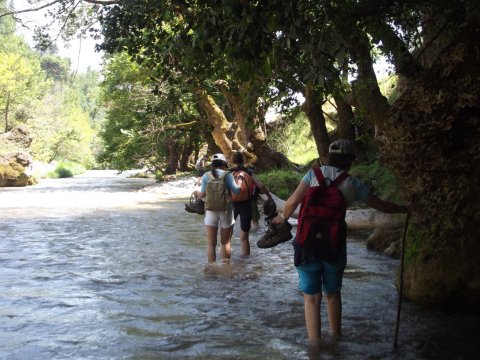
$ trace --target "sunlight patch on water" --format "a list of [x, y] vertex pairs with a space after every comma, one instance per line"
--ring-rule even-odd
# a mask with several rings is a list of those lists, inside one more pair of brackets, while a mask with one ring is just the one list
[[[103, 192], [85, 194], [85, 192], [68, 191], [70, 192], [40, 193], [3, 193], [0, 205], [0, 213], [5, 217], [28, 217], [35, 211], [48, 210], [49, 215], [63, 215], [83, 213], [101, 210], [108, 210], [123, 211], [141, 209], [155, 209], [160, 210], [164, 208], [167, 201], [161, 199], [160, 195], [149, 193], [125, 192], [101, 193]], [[20, 211], [14, 211], [19, 209], [20, 206]]]

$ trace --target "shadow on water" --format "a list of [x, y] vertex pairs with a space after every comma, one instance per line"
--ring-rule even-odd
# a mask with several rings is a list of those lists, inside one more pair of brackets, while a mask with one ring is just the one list
[[[404, 303], [397, 353], [392, 353], [396, 304], [395, 276], [399, 262], [366, 250], [363, 241], [353, 238], [349, 239], [349, 258], [342, 295], [344, 305], [343, 340], [335, 344], [328, 336], [327, 323], [323, 323], [325, 337], [320, 349], [308, 348], [304, 325], [302, 296], [298, 290], [297, 276], [292, 263], [292, 249], [288, 243], [265, 251], [254, 246], [263, 229], [251, 232], [252, 254], [247, 258], [239, 257], [238, 225], [234, 231], [232, 264], [206, 265], [206, 245], [203, 217], [184, 212], [182, 200], [164, 201], [152, 194], [133, 191], [152, 182], [98, 174], [93, 177], [86, 176], [19, 190], [0, 190], [0, 267], [0, 359], [53, 359], [82, 358], [109, 359], [226, 359], [473, 359], [478, 352], [478, 319], [462, 318], [422, 310], [410, 303]], [[326, 320], [326, 312], [322, 307], [322, 317]]]

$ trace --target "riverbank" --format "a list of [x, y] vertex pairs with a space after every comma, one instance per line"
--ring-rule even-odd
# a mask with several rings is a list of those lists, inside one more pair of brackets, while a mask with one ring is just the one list
[[194, 185], [195, 177], [190, 175], [186, 176], [179, 177], [174, 180], [164, 181], [149, 185], [137, 191], [146, 192], [152, 193], [159, 194], [168, 199], [173, 199], [190, 198], [191, 194], [196, 188]]

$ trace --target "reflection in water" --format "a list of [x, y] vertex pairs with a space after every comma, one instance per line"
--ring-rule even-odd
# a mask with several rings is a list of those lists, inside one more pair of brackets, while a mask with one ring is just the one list
[[[57, 359], [80, 358], [111, 359], [169, 359], [173, 358], [218, 359], [367, 359], [468, 358], [479, 350], [476, 338], [479, 329], [475, 319], [464, 319], [423, 311], [408, 303], [403, 305], [398, 351], [391, 353], [396, 307], [395, 273], [399, 262], [365, 250], [363, 241], [349, 238], [349, 263], [344, 281], [343, 296], [344, 305], [343, 340], [336, 344], [331, 341], [324, 320], [324, 342], [319, 350], [307, 347], [303, 316], [303, 299], [297, 288], [297, 276], [292, 263], [292, 252], [289, 243], [268, 250], [252, 247], [252, 256], [240, 258], [238, 226], [234, 235], [232, 263], [207, 266], [203, 217], [183, 211], [184, 200], [162, 200], [155, 193], [134, 191], [153, 181], [115, 176], [113, 172], [90, 172], [85, 176], [72, 179], [51, 180], [27, 189], [0, 189], [0, 359]], [[253, 245], [263, 229], [251, 235]]]

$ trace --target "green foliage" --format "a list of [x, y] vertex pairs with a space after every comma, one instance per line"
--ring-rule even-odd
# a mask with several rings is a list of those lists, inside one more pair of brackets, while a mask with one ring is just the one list
[[389, 76], [384, 78], [379, 81], [379, 87], [382, 94], [387, 97], [388, 100], [390, 104], [393, 104], [398, 98], [400, 94], [399, 95], [398, 82], [398, 76]]
[[[11, 32], [0, 32], [0, 111], [4, 122], [5, 131], [22, 122], [30, 128], [33, 140], [30, 149], [35, 160], [47, 162], [69, 160], [79, 162], [88, 167], [95, 166], [94, 151], [98, 152], [101, 145], [95, 134], [101, 124], [101, 112], [98, 107], [98, 74], [92, 72], [84, 76], [70, 76], [70, 60], [52, 54], [40, 55], [31, 49], [22, 38], [14, 34], [14, 27]], [[0, 28], [5, 24], [5, 18], [0, 18]]]
[[85, 172], [85, 168], [80, 164], [72, 162], [62, 162], [57, 165], [57, 166], [54, 171], [47, 174], [48, 177], [53, 178], [63, 178], [72, 177], [75, 175], [77, 175]]
[[294, 191], [298, 185], [303, 176], [304, 175], [288, 170], [273, 170], [261, 173], [256, 175], [260, 180], [268, 189], [268, 190], [276, 195], [282, 199], [287, 199]]
[[377, 195], [384, 199], [398, 203], [403, 203], [403, 196], [401, 192], [401, 189], [395, 177], [391, 171], [383, 165], [379, 158], [374, 158], [376, 159], [368, 160], [361, 164], [354, 164], [349, 173], [360, 178], [374, 190]]
[[55, 83], [49, 90], [35, 109], [33, 115], [30, 126], [32, 130], [33, 140], [31, 147], [34, 154], [35, 158], [41, 161], [50, 162], [54, 160], [69, 160], [81, 163], [88, 167], [94, 166], [94, 159], [91, 146], [94, 138], [94, 131], [91, 126], [89, 117], [87, 113], [83, 112], [78, 102], [78, 93], [66, 84]]
[[0, 34], [0, 111], [3, 115], [4, 124], [3, 128], [7, 131], [17, 124], [21, 120], [29, 117], [24, 115], [26, 109], [30, 109], [36, 98], [40, 97], [44, 89], [42, 81], [43, 74], [40, 67], [40, 62], [38, 56], [30, 49], [23, 39], [13, 34], [8, 35]]
[[292, 121], [287, 122], [284, 126], [276, 126], [273, 131], [269, 136], [269, 139], [275, 147], [277, 149], [285, 154], [292, 162], [303, 165], [310, 163], [314, 159], [318, 158], [318, 154], [315, 142], [313, 139], [310, 127], [308, 120], [303, 112], [301, 112], [295, 116]]
[[155, 173], [155, 178], [157, 182], [160, 182], [164, 180], [164, 175], [162, 171], [160, 170], [156, 170]]
[[47, 80], [50, 78], [56, 81], [64, 82], [68, 80], [70, 73], [70, 69], [71, 63], [69, 59], [54, 55], [45, 55], [40, 58], [41, 64], [41, 69], [45, 72]]
[[[106, 115], [106, 119], [101, 135], [105, 143], [105, 150], [99, 157], [99, 161], [119, 170], [123, 170], [145, 165], [151, 168], [159, 168], [164, 165], [171, 151], [178, 151], [179, 147], [197, 141], [199, 131], [196, 120], [198, 116], [193, 95], [180, 86], [152, 80], [154, 76], [154, 71], [134, 62], [128, 54], [122, 52], [110, 58], [104, 70], [105, 80], [103, 84], [103, 98], [109, 105]], [[157, 88], [152, 91], [152, 86]]]

